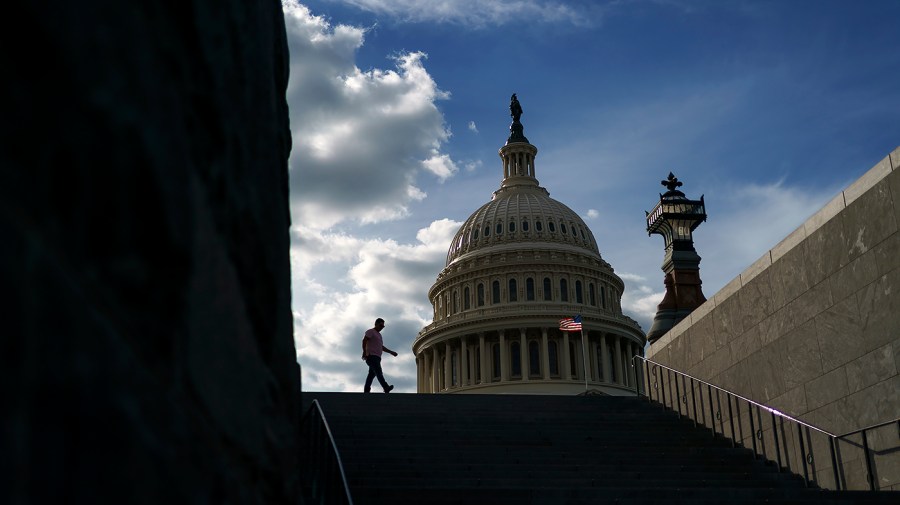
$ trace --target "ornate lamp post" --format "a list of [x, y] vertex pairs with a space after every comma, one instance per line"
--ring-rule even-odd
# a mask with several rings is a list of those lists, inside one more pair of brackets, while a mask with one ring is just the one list
[[670, 171], [667, 179], [660, 182], [669, 190], [660, 196], [660, 200], [652, 211], [646, 213], [648, 235], [656, 233], [663, 236], [665, 243], [665, 255], [662, 267], [665, 277], [666, 294], [658, 307], [651, 329], [647, 335], [648, 341], [654, 342], [706, 300], [702, 292], [699, 271], [699, 263], [701, 258], [694, 249], [692, 232], [707, 218], [703, 196], [698, 200], [688, 200], [681, 191], [675, 189], [683, 185]]

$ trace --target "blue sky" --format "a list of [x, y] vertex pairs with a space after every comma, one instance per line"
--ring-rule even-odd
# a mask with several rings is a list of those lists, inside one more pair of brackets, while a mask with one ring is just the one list
[[497, 190], [502, 175], [497, 152], [508, 135], [510, 94], [518, 93], [526, 136], [538, 149], [536, 176], [553, 197], [579, 213], [593, 230], [603, 256], [627, 284], [622, 307], [647, 330], [662, 293], [663, 238], [646, 235], [644, 217], [663, 191], [659, 181], [673, 170], [689, 198], [705, 195], [709, 219], [694, 232], [705, 294], [710, 297], [900, 143], [900, 1], [726, 1], [636, 0], [565, 2], [534, 0], [321, 0], [283, 3], [291, 57], [291, 78], [287, 97], [291, 111], [292, 286], [296, 344], [305, 390], [359, 391], [367, 369], [360, 359], [360, 338], [378, 316], [386, 319], [385, 344], [402, 354], [384, 359], [385, 376], [401, 391], [415, 391], [415, 365], [410, 346], [418, 331], [432, 319], [427, 292], [443, 265], [449, 242], [459, 225]]

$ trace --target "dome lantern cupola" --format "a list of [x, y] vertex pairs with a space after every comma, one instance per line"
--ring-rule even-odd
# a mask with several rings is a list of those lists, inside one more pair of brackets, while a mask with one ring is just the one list
[[510, 135], [506, 143], [499, 151], [499, 155], [503, 161], [503, 179], [501, 185], [501, 189], [514, 186], [530, 186], [537, 187], [539, 184], [535, 174], [535, 159], [538, 149], [528, 141], [523, 132], [524, 128], [520, 120], [523, 111], [515, 93], [511, 96], [510, 111], [513, 120], [510, 126]]

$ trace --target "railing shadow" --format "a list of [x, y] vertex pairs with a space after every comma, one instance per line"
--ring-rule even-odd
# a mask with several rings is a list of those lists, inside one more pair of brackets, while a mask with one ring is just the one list
[[636, 355], [631, 362], [635, 372], [637, 394], [691, 420], [695, 425], [709, 428], [712, 434], [729, 439], [733, 447], [739, 446], [751, 450], [754, 457], [771, 462], [780, 471], [788, 471], [802, 477], [807, 486], [838, 490], [880, 490], [900, 485], [900, 418], [841, 435], [834, 434], [799, 420], [777, 410], [687, 374]]
[[318, 400], [314, 400], [301, 421], [300, 457], [301, 461], [301, 483], [306, 504], [334, 504], [353, 505], [352, 499], [341, 459], [331, 431]]

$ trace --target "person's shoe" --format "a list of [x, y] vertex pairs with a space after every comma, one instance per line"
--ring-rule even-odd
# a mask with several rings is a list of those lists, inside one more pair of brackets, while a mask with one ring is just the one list
[[384, 391], [386, 393], [390, 393], [394, 388], [394, 386], [393, 385], [389, 385]]

